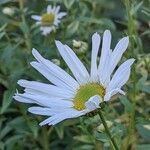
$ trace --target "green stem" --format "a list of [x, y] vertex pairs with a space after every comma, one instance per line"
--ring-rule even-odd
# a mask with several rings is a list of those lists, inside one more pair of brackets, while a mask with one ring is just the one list
[[[135, 99], [136, 95], [136, 75], [135, 64], [133, 67], [132, 76], [131, 76], [133, 83], [133, 90], [132, 90], [130, 95], [129, 93], [129, 97], [131, 100], [133, 105], [132, 105], [133, 107], [132, 112], [129, 114], [130, 118], [130, 123], [128, 129], [128, 135], [126, 143], [124, 144], [125, 148], [125, 150], [128, 149], [129, 145], [132, 144], [133, 146], [134, 141], [132, 140], [134, 140], [133, 136], [134, 138], [135, 126], [135, 109], [136, 103]], [[130, 38], [130, 45], [129, 50], [131, 55], [135, 58], [136, 58], [136, 55], [134, 51], [135, 47], [135, 43], [136, 45], [134, 38], [133, 40], [133, 35], [136, 36], [137, 36], [137, 31], [135, 23], [134, 14], [131, 13], [132, 8], [131, 5], [132, 4], [130, 0], [124, 0], [124, 2], [126, 9], [127, 16], [128, 22], [128, 34]], [[132, 0], [133, 3], [134, 0]]]
[[98, 113], [101, 119], [106, 132], [110, 140], [112, 145], [115, 150], [119, 150], [118, 146], [115, 140], [111, 134], [108, 127], [104, 117], [100, 109], [98, 112]]
[[[25, 43], [29, 52], [31, 51], [31, 43], [30, 32], [28, 31], [24, 32], [23, 32], [25, 40]], [[19, 5], [21, 13], [21, 18], [23, 25], [26, 25], [27, 27], [27, 25], [24, 12], [24, 1], [23, 0], [19, 0]]]
[[47, 127], [42, 127], [42, 142], [43, 150], [49, 150], [49, 143], [48, 136], [48, 132], [46, 128]]

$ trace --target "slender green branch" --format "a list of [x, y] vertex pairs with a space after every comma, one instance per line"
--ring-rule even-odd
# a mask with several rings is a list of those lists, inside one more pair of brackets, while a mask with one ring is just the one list
[[[23, 25], [26, 25], [27, 27], [27, 25], [24, 12], [24, 1], [23, 0], [19, 0], [19, 5], [21, 13], [21, 18]], [[27, 31], [22, 33], [24, 33], [25, 42], [28, 50], [29, 52], [31, 49], [31, 42], [30, 35], [29, 31]]]
[[47, 127], [42, 127], [42, 142], [41, 142], [44, 150], [49, 150], [49, 143], [48, 136], [49, 138], [48, 133], [48, 132], [46, 128]]
[[106, 132], [110, 140], [112, 145], [115, 150], [119, 150], [118, 146], [115, 140], [111, 134], [108, 127], [104, 117], [100, 109], [98, 112], [98, 113], [101, 119]]
[[[136, 95], [136, 75], [135, 66], [133, 66], [132, 76], [130, 77], [132, 77], [133, 85], [133, 89], [129, 95], [130, 99], [132, 102], [133, 109], [132, 110], [129, 115], [130, 117], [130, 123], [128, 129], [128, 135], [125, 145], [124, 143], [125, 149], [128, 149], [129, 145], [132, 144], [133, 144], [135, 128], [135, 109], [136, 103], [135, 99]], [[128, 34], [130, 38], [130, 45], [129, 49], [130, 53], [132, 56], [132, 57], [136, 58], [136, 55], [134, 51], [135, 47], [135, 43], [136, 44], [134, 39], [133, 36], [137, 36], [137, 31], [135, 23], [135, 18], [134, 14], [131, 13], [132, 7], [132, 3], [134, 0], [132, 0], [132, 2], [130, 0], [124, 0], [124, 4], [126, 8], [126, 12], [128, 21]]]

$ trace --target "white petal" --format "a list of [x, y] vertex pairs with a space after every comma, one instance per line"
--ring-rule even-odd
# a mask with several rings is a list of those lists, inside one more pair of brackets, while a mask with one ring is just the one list
[[83, 115], [81, 114], [83, 113], [74, 109], [67, 111], [65, 111], [62, 113], [57, 114], [52, 116], [53, 117], [50, 117], [39, 124], [42, 126], [46, 124], [50, 125], [54, 125], [66, 119], [79, 117], [79, 116]]
[[53, 111], [52, 113], [50, 108], [38, 107], [32, 107], [28, 108], [28, 110], [29, 112], [34, 114], [48, 116], [53, 115]]
[[36, 15], [32, 15], [31, 18], [38, 21], [41, 21], [41, 18], [43, 17]]
[[58, 17], [55, 17], [54, 25], [57, 26], [58, 26], [60, 22], [61, 21], [56, 18]]
[[94, 35], [93, 33], [92, 40], [92, 50], [91, 65], [91, 80], [96, 82], [98, 77], [97, 70], [97, 57], [100, 44], [100, 38], [99, 34], [95, 33]]
[[131, 66], [135, 60], [136, 59], [129, 59], [123, 63], [117, 70], [113, 76], [106, 90], [109, 91], [111, 91], [117, 88], [121, 88], [128, 80], [130, 75]]
[[35, 81], [19, 80], [18, 83], [20, 86], [27, 88], [25, 90], [26, 92], [31, 91], [33, 91], [30, 93], [41, 92], [45, 94], [47, 94], [52, 97], [59, 97], [68, 99], [73, 97], [74, 92], [72, 92], [69, 90], [61, 88], [58, 87], [53, 85], [42, 83]]
[[111, 57], [110, 70], [110, 74], [111, 74], [117, 65], [121, 58], [123, 54], [126, 50], [128, 46], [129, 42], [129, 38], [127, 37], [125, 37], [121, 39], [117, 44], [113, 52]]
[[36, 23], [37, 27], [39, 25], [41, 25], [41, 21], [37, 21]]
[[51, 13], [52, 11], [52, 7], [53, 6], [49, 5], [47, 7], [47, 13]]
[[40, 29], [42, 32], [42, 34], [46, 36], [47, 35], [52, 32], [53, 28], [51, 27], [40, 27]]
[[99, 104], [102, 102], [102, 98], [98, 95], [94, 95], [96, 96], [92, 96], [85, 104], [86, 108], [88, 112], [92, 111], [98, 108], [100, 108]]
[[62, 69], [50, 61], [46, 59], [45, 59], [39, 54], [37, 50], [33, 49], [32, 52], [34, 56], [41, 64], [47, 68], [48, 71], [49, 69], [49, 73], [50, 71], [52, 75], [57, 77], [59, 81], [60, 80], [63, 81], [65, 85], [66, 84], [65, 88], [66, 86], [70, 89], [71, 87], [71, 89], [76, 90], [79, 86], [79, 84], [74, 80], [76, 79], [74, 79], [67, 73]]
[[59, 87], [65, 88], [63, 87], [67, 88], [65, 83], [63, 81], [59, 80], [58, 79], [55, 75], [54, 77], [53, 74], [46, 69], [43, 65], [37, 62], [32, 62], [30, 63], [32, 66], [33, 67], [39, 72], [46, 78], [51, 82]]
[[66, 12], [62, 12], [58, 14], [57, 13], [57, 18], [61, 19], [63, 17], [67, 15], [67, 13]]
[[54, 13], [56, 9], [56, 6], [53, 6], [52, 11]]
[[111, 51], [110, 47], [111, 43], [111, 34], [109, 30], [107, 30], [104, 32], [102, 44], [102, 49], [101, 53], [100, 62], [98, 68], [100, 82], [104, 85], [106, 84], [104, 83], [106, 79], [105, 79], [107, 75], [105, 70], [107, 69], [108, 71], [109, 67], [109, 64]]
[[29, 99], [27, 99], [23, 97], [21, 97], [16, 94], [14, 94], [16, 95], [12, 97], [17, 101], [24, 103], [33, 103], [33, 101]]
[[118, 93], [125, 95], [124, 91], [120, 90], [122, 89], [116, 88], [118, 89], [115, 89], [109, 92], [108, 91], [104, 97], [104, 101], [108, 101], [112, 98], [111, 97]]
[[76, 55], [67, 45], [63, 45], [61, 42], [57, 41], [56, 40], [56, 45], [60, 53], [64, 60], [65, 61], [72, 72], [74, 76], [80, 84], [81, 83], [86, 83], [88, 81], [89, 77], [89, 75], [85, 67], [81, 61], [80, 61]]
[[58, 13], [60, 9], [60, 6], [57, 6], [55, 10], [55, 14], [59, 14]]
[[70, 108], [65, 108], [67, 109], [62, 108], [56, 109], [52, 108], [38, 107], [30, 107], [29, 109], [28, 107], [28, 111], [31, 113], [39, 115], [50, 116], [60, 113], [61, 113], [67, 110], [70, 110]]
[[42, 95], [38, 94], [40, 95], [34, 95], [25, 93], [23, 94], [17, 94], [16, 97], [17, 95], [19, 100], [19, 98], [22, 99], [26, 99], [26, 100], [31, 102], [34, 103], [35, 103], [42, 106], [53, 108], [68, 108], [73, 107], [73, 103], [70, 101], [63, 100], [59, 98], [53, 98]]
[[45, 125], [49, 123], [51, 119], [51, 117], [50, 117], [46, 119], [39, 124], [41, 126]]
[[107, 61], [105, 62], [105, 66], [104, 66], [102, 71], [99, 73], [99, 77], [100, 81], [104, 87], [107, 87], [108, 83], [109, 85], [110, 79], [110, 67], [112, 52], [112, 50], [109, 50], [107, 55], [106, 58]]

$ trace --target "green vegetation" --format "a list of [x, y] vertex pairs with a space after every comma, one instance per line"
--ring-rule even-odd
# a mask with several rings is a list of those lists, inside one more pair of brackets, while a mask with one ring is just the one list
[[[111, 134], [120, 148], [120, 150], [150, 150], [150, 89], [150, 43], [150, 0], [60, 0], [0, 0], [0, 150], [88, 150], [109, 150], [113, 149], [105, 131], [101, 124], [101, 120], [96, 112], [76, 119], [72, 119], [64, 121], [55, 126], [47, 126], [41, 127], [37, 124], [46, 117], [37, 116], [27, 112], [27, 105], [14, 101], [13, 96], [16, 90], [22, 91], [23, 89], [16, 84], [19, 79], [35, 80], [47, 83], [49, 82], [31, 67], [30, 63], [33, 59], [31, 52], [32, 48], [36, 48], [44, 57], [51, 60], [59, 65], [68, 72], [70, 72], [62, 59], [58, 53], [54, 40], [57, 39], [69, 45], [89, 69], [90, 66], [91, 42], [91, 36], [94, 32], [98, 32], [101, 36], [105, 29], [111, 30], [113, 36], [112, 41], [112, 50], [118, 39], [128, 35], [130, 39], [130, 43], [128, 49], [125, 54], [120, 63], [124, 62], [128, 58], [134, 57], [136, 60], [133, 66], [130, 79], [124, 87], [125, 96], [120, 95], [113, 99], [102, 108], [101, 115], [105, 115], [106, 122]], [[62, 20], [60, 25], [56, 31], [47, 36], [43, 36], [38, 26], [35, 25], [35, 20], [31, 19], [31, 15], [42, 15], [49, 4], [61, 6], [60, 10], [68, 13]], [[111, 124], [110, 126], [107, 122]]]

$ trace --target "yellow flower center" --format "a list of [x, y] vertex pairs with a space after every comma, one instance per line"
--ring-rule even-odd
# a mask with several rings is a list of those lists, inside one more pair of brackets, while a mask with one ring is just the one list
[[43, 26], [48, 26], [53, 24], [54, 22], [55, 15], [52, 13], [47, 14], [49, 13], [44, 14], [42, 16], [42, 21], [41, 19], [42, 23]]
[[105, 94], [105, 88], [99, 84], [97, 83], [88, 83], [90, 84], [86, 84], [81, 86], [80, 87], [77, 92], [74, 98], [74, 108], [80, 111], [81, 110], [85, 109], [85, 102], [89, 100], [92, 96], [97, 95], [101, 96], [103, 98]]

